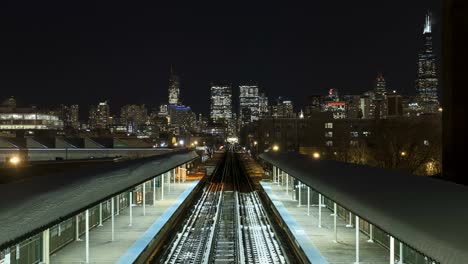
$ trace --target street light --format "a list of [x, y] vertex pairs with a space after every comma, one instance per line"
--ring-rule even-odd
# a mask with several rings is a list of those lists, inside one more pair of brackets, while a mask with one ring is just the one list
[[405, 156], [408, 154], [404, 151], [403, 151], [401, 152], [400, 153], [401, 156]]
[[279, 146], [278, 145], [274, 145], [272, 149], [274, 150], [272, 151], [278, 151], [279, 150]]
[[314, 152], [313, 155], [314, 160], [315, 159], [319, 159], [321, 155], [320, 154], [319, 152]]
[[254, 146], [255, 146], [259, 143], [256, 141], [253, 142]]

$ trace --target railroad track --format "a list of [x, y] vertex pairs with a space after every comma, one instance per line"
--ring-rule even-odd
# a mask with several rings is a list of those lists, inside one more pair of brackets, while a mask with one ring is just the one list
[[228, 150], [224, 158], [215, 170], [210, 180], [203, 190], [203, 194], [193, 207], [190, 214], [164, 254], [161, 258], [161, 262], [170, 263], [289, 263], [276, 238], [268, 218], [258, 196], [240, 169], [241, 163], [232, 150]]

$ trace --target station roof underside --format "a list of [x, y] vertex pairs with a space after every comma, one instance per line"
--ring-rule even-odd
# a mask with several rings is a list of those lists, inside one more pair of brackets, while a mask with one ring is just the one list
[[398, 171], [326, 160], [316, 160], [308, 156], [295, 153], [276, 153], [268, 152], [260, 155], [261, 159], [277, 167], [371, 223], [377, 226], [401, 241], [440, 263], [455, 264], [468, 263], [468, 208], [465, 204], [468, 200], [468, 188], [460, 185], [431, 178], [404, 173]]
[[82, 211], [144, 182], [173, 168], [197, 158], [197, 154], [193, 151], [183, 150], [139, 159], [110, 163], [106, 163], [101, 166], [80, 170], [58, 173], [45, 176], [28, 178], [23, 181], [0, 185], [0, 192], [3, 196], [0, 200], [0, 249], [13, 245], [41, 231], [73, 216]]

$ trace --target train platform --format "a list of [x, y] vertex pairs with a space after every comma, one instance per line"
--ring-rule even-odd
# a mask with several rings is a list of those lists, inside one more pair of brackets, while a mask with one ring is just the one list
[[[129, 221], [130, 215], [129, 208], [120, 211], [119, 215], [115, 215], [115, 236], [114, 241], [111, 241], [111, 225], [110, 221], [103, 222], [103, 226], [99, 226], [90, 230], [89, 249], [90, 247], [90, 263], [131, 263], [135, 260], [151, 241], [154, 236], [156, 235], [193, 190], [199, 181], [188, 181], [184, 183], [177, 183], [173, 185], [170, 191], [165, 190], [164, 200], [157, 199], [155, 207], [151, 204], [146, 206], [146, 215], [143, 216], [143, 206], [132, 206], [132, 213], [133, 217], [132, 226], [129, 226]], [[85, 242], [84, 241], [74, 241], [50, 256], [51, 263], [85, 263]]]
[[[273, 182], [269, 181], [262, 181], [260, 184], [277, 211], [283, 219], [295, 239], [309, 259], [311, 263], [328, 263], [332, 264], [345, 263], [355, 263], [356, 249], [356, 241], [355, 228], [347, 227], [347, 223], [341, 218], [337, 218], [337, 234], [338, 241], [334, 241], [334, 219], [332, 211], [322, 207], [322, 211], [321, 228], [318, 227], [319, 221], [319, 209], [317, 205], [310, 205], [310, 215], [308, 215], [308, 209], [307, 205], [298, 206], [298, 201], [293, 200], [290, 192], [287, 194], [284, 187]], [[367, 242], [369, 238], [362, 233], [359, 237], [360, 257], [359, 263], [385, 264], [389, 263], [389, 257], [388, 250], [376, 243]]]

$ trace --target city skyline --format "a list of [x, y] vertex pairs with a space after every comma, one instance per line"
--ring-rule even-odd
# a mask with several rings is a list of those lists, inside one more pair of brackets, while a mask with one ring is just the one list
[[[417, 55], [423, 42], [421, 35], [425, 14], [429, 8], [433, 11], [435, 22], [433, 26], [436, 58], [439, 59], [440, 35], [437, 4], [420, 1], [405, 5], [405, 9], [398, 8], [398, 3], [387, 4], [377, 7], [371, 6], [350, 6], [352, 12], [339, 12], [329, 18], [288, 7], [283, 10], [273, 6], [269, 13], [256, 4], [247, 10], [235, 8], [216, 13], [216, 7], [191, 9], [187, 7], [149, 7], [147, 12], [140, 13], [117, 6], [111, 8], [124, 13], [122, 21], [106, 13], [101, 16], [87, 11], [84, 6], [78, 6], [76, 11], [67, 10], [64, 14], [46, 11], [39, 17], [30, 11], [18, 15], [18, 7], [10, 6], [7, 10], [17, 15], [2, 27], [5, 37], [2, 47], [5, 52], [1, 64], [0, 84], [4, 89], [4, 97], [12, 95], [28, 104], [48, 105], [53, 103], [78, 104], [85, 108], [99, 100], [108, 100], [118, 108], [127, 103], [158, 105], [166, 101], [169, 70], [172, 63], [181, 80], [181, 100], [196, 112], [208, 113], [209, 83], [214, 80], [229, 80], [235, 84], [248, 80], [255, 80], [271, 99], [281, 95], [290, 97], [298, 105], [302, 105], [302, 94], [322, 93], [333, 87], [350, 94], [359, 94], [371, 88], [375, 74], [381, 71], [385, 76], [390, 90], [399, 90], [403, 93], [414, 93]], [[163, 21], [175, 10], [181, 20], [168, 24]], [[315, 12], [326, 11], [334, 7], [322, 3]], [[398, 12], [398, 20], [388, 20]], [[75, 96], [69, 97], [70, 91], [79, 91]], [[52, 10], [58, 10], [66, 6], [57, 6]], [[294, 28], [293, 32], [286, 32], [286, 28]], [[26, 44], [34, 41], [38, 44], [33, 46]], [[97, 10], [108, 8], [97, 5]], [[342, 28], [345, 24], [353, 30]], [[212, 21], [219, 21], [218, 25], [213, 25]], [[129, 96], [129, 91], [136, 92]]]

